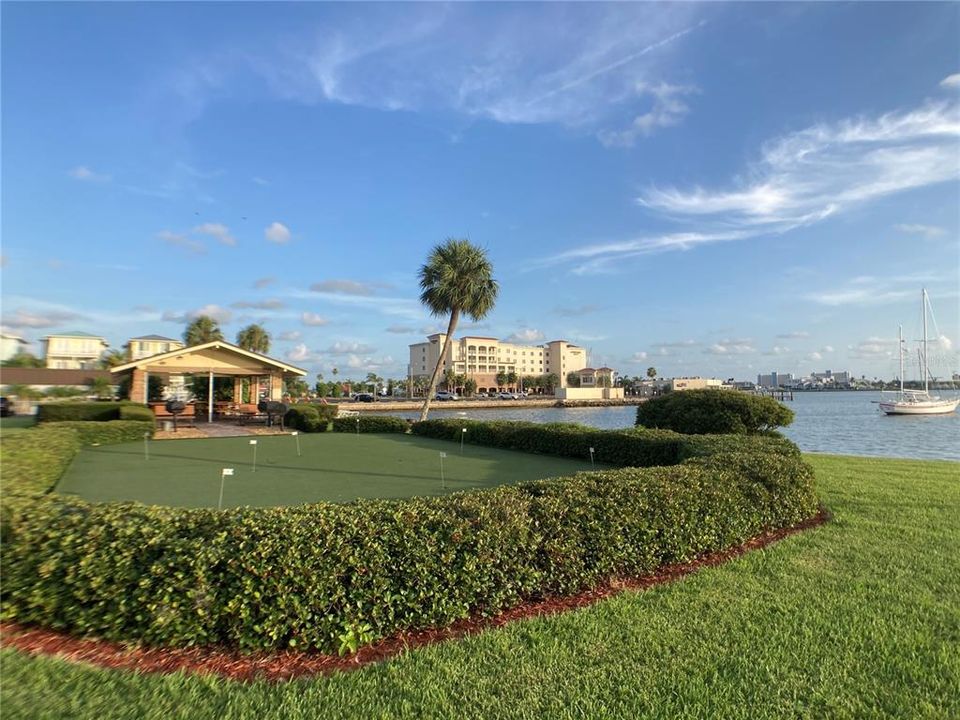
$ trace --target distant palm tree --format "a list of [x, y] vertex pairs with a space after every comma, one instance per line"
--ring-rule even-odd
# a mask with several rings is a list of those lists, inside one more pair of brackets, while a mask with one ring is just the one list
[[419, 273], [421, 292], [420, 300], [435, 317], [449, 315], [447, 332], [432, 374], [420, 416], [421, 421], [426, 420], [446, 353], [462, 314], [478, 321], [488, 314], [495, 304], [499, 288], [498, 283], [492, 278], [493, 268], [484, 250], [475, 246], [465, 239], [449, 239], [442, 244], [434, 247]]
[[108, 350], [101, 356], [100, 363], [102, 369], [109, 369], [122, 364], [126, 363], [128, 359], [126, 354], [120, 350]]
[[505, 387], [507, 383], [508, 375], [506, 371], [500, 370], [496, 375], [496, 381], [499, 389]]
[[453, 369], [448, 368], [443, 372], [444, 384], [447, 390], [448, 391], [452, 392], [454, 388], [456, 381], [457, 375]]
[[655, 379], [656, 378], [658, 373], [656, 368], [651, 366], [647, 369], [646, 373], [647, 377], [651, 379]]
[[188, 347], [218, 340], [221, 341], [225, 339], [216, 320], [206, 315], [202, 315], [195, 318], [186, 328], [183, 336], [185, 343]]
[[507, 385], [515, 389], [516, 389], [518, 381], [518, 374], [512, 370], [507, 372], [506, 379]]
[[252, 324], [239, 331], [236, 340], [236, 344], [243, 349], [262, 354], [266, 354], [269, 352], [271, 341], [269, 333], [259, 324]]

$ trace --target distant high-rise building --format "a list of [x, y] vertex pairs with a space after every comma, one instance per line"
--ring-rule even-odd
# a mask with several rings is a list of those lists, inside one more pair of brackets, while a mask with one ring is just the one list
[[775, 388], [791, 386], [795, 383], [795, 379], [792, 373], [780, 373], [773, 371], [769, 374], [758, 374], [757, 385], [763, 388]]

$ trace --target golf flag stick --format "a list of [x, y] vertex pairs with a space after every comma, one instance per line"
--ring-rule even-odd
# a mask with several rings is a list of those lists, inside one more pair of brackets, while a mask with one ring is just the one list
[[224, 487], [224, 478], [227, 476], [231, 476], [235, 473], [233, 468], [223, 468], [221, 471], [221, 481], [219, 498], [218, 503], [218, 511], [222, 510], [222, 506]]
[[296, 430], [291, 433], [296, 439], [297, 454], [299, 458], [301, 456], [301, 452], [299, 440], [299, 434]]
[[463, 453], [463, 449], [465, 434], [467, 433], [467, 429], [464, 427], [461, 432], [460, 451], [461, 456]]
[[144, 447], [145, 461], [149, 461], [149, 444], [150, 432], [146, 432], [144, 435]]
[[591, 461], [591, 465], [592, 469], [595, 469], [594, 458], [594, 447], [590, 447], [589, 449]]
[[443, 460], [446, 456], [446, 452], [440, 452], [440, 464], [441, 478], [442, 488], [446, 490], [445, 481]]
[[257, 446], [257, 440], [249, 440], [249, 444], [253, 446], [253, 462], [252, 471], [255, 472], [256, 470]]

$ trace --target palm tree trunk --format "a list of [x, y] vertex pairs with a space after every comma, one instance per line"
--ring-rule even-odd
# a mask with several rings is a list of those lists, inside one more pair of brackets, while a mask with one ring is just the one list
[[451, 314], [445, 339], [439, 355], [437, 363], [433, 371], [421, 411], [420, 421], [426, 421], [431, 403], [435, 393], [441, 368], [446, 355], [446, 351], [456, 327], [459, 317], [459, 309], [454, 309]]

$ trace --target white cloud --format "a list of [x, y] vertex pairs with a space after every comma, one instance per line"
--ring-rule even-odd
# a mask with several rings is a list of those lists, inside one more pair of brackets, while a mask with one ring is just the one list
[[838, 288], [808, 293], [805, 298], [814, 303], [830, 307], [859, 306], [873, 306], [899, 302], [912, 297], [919, 298], [918, 283], [932, 279], [928, 276], [911, 275], [909, 276], [892, 276], [884, 278], [878, 278], [862, 276], [854, 278]]
[[948, 76], [943, 79], [939, 84], [941, 87], [948, 88], [960, 88], [960, 73], [956, 73]]
[[309, 289], [315, 292], [359, 296], [369, 296], [374, 294], [376, 290], [388, 288], [389, 285], [379, 282], [363, 282], [345, 279], [332, 279], [312, 284]]
[[68, 174], [75, 179], [87, 182], [107, 182], [111, 180], [111, 176], [110, 175], [98, 173], [85, 166], [77, 166], [68, 171]]
[[21, 329], [28, 328], [39, 329], [60, 326], [83, 318], [75, 312], [53, 310], [45, 311], [31, 311], [19, 308], [11, 315], [3, 315], [2, 324], [7, 327]]
[[238, 301], [231, 304], [231, 307], [238, 309], [280, 310], [284, 308], [285, 304], [281, 301], [277, 299], [267, 299], [256, 301]]
[[652, 106], [650, 110], [634, 119], [629, 129], [617, 131], [600, 131], [599, 136], [602, 143], [608, 146], [619, 146], [628, 147], [633, 145], [639, 136], [647, 137], [658, 129], [677, 125], [689, 111], [688, 105], [683, 101], [682, 96], [698, 92], [696, 88], [688, 86], [674, 85], [664, 82], [653, 84], [639, 82], [635, 91], [639, 97], [652, 97]]
[[182, 323], [188, 323], [201, 316], [207, 316], [219, 323], [224, 324], [231, 322], [234, 315], [232, 311], [215, 304], [210, 304], [186, 312], [165, 311], [160, 318], [164, 321]]
[[749, 228], [784, 229], [812, 223], [855, 205], [894, 193], [957, 178], [956, 142], [960, 129], [957, 104], [929, 102], [913, 110], [888, 113], [874, 118], [858, 117], [831, 124], [822, 123], [773, 140], [762, 147], [760, 159], [746, 175], [748, 179], [731, 189], [711, 190], [696, 188], [687, 191], [653, 188], [638, 198], [643, 206], [680, 216], [698, 217], [721, 216], [724, 223]]
[[539, 330], [531, 328], [526, 328], [517, 331], [512, 334], [505, 340], [506, 342], [523, 344], [539, 342], [543, 340], [545, 336], [543, 332]]
[[286, 353], [285, 358], [292, 362], [302, 362], [313, 359], [313, 356], [305, 344], [300, 343]]
[[346, 359], [346, 367], [354, 370], [358, 370], [366, 372], [377, 372], [387, 368], [392, 368], [395, 364], [394, 360], [390, 355], [377, 358], [371, 356], [349, 355]]
[[774, 345], [770, 350], [763, 353], [764, 355], [777, 356], [786, 354], [790, 352], [789, 348], [784, 346]]
[[181, 233], [176, 233], [169, 230], [164, 230], [157, 233], [157, 238], [169, 245], [182, 248], [193, 254], [204, 254], [207, 250], [205, 245], [201, 242], [190, 238], [186, 235]]
[[254, 283], [254, 288], [258, 289], [262, 289], [276, 282], [276, 278], [271, 276], [258, 278]]
[[894, 227], [901, 232], [906, 234], [919, 235], [929, 238], [933, 238], [945, 235], [947, 231], [942, 227], [920, 224], [899, 224]]
[[716, 355], [738, 355], [755, 353], [756, 349], [754, 348], [750, 339], [724, 339], [710, 345], [704, 349], [704, 353]]
[[302, 323], [307, 326], [314, 326], [314, 327], [326, 325], [330, 322], [328, 319], [316, 313], [310, 312], [302, 312], [301, 319]]
[[948, 351], [952, 350], [953, 344], [950, 338], [942, 334], [931, 342], [937, 345], [944, 351], [950, 352]]
[[821, 348], [821, 353], [827, 354], [832, 353], [834, 352], [834, 348], [830, 345], [826, 345]]
[[220, 223], [205, 223], [193, 228], [195, 233], [208, 235], [214, 237], [220, 242], [225, 245], [232, 246], [236, 246], [236, 239], [230, 233], [228, 227]]
[[637, 363], [645, 361], [648, 359], [648, 353], [644, 351], [639, 351], [632, 354], [626, 362], [631, 363]]
[[811, 361], [818, 361], [823, 359], [823, 355], [819, 352], [814, 351], [806, 355], [806, 360]]
[[337, 341], [323, 352], [333, 355], [345, 355], [370, 354], [376, 351], [376, 348], [370, 346], [362, 343], [354, 342], [343, 342]]
[[278, 222], [274, 222], [266, 228], [264, 232], [265, 237], [268, 241], [279, 244], [285, 244], [291, 239], [291, 233], [288, 227], [282, 223]]
[[278, 339], [282, 341], [296, 341], [301, 339], [302, 335], [301, 331], [286, 331], [278, 334]]
[[898, 342], [896, 338], [888, 338], [870, 337], [854, 345], [848, 345], [849, 356], [854, 359], [876, 359], [891, 358], [895, 356]]

